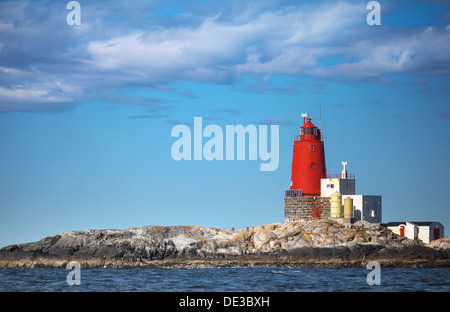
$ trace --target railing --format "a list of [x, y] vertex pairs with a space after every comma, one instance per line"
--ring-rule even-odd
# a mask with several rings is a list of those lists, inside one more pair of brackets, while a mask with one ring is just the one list
[[302, 196], [302, 190], [300, 189], [296, 190], [286, 190], [285, 193], [285, 197], [291, 197]]
[[[327, 173], [326, 178], [337, 178], [342, 179], [342, 174], [328, 174]], [[355, 174], [346, 174], [347, 177], [346, 178], [350, 180], [354, 180], [355, 178]]]

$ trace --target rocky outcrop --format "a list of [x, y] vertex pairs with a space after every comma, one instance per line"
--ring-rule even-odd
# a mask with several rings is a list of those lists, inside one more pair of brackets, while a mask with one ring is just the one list
[[447, 238], [441, 238], [433, 241], [426, 245], [429, 247], [437, 249], [449, 249], [450, 247], [450, 237], [445, 237]]
[[82, 267], [128, 267], [133, 266], [162, 267], [261, 266], [323, 266], [327, 267], [362, 266], [373, 259], [386, 266], [450, 266], [450, 252], [448, 241], [426, 246], [419, 241], [415, 241], [399, 236], [379, 225], [362, 222], [357, 222], [351, 225], [324, 219], [316, 220], [260, 225], [241, 229], [236, 231], [196, 226], [146, 226], [121, 230], [96, 230], [74, 231], [46, 237], [36, 242], [8, 246], [0, 249], [0, 267], [64, 267], [69, 261], [78, 261]]

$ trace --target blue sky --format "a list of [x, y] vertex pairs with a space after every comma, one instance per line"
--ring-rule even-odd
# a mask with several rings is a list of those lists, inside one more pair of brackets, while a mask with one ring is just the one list
[[[284, 190], [289, 188], [293, 138], [299, 131], [302, 112], [308, 114], [319, 125], [320, 105], [328, 173], [340, 173], [342, 161], [348, 161], [348, 171], [356, 175], [356, 193], [383, 196], [383, 221], [440, 221], [450, 232], [449, 198], [448, 194], [450, 114], [450, 5], [444, 1], [381, 1], [381, 26], [367, 26], [367, 1], [107, 1], [81, 1], [81, 26], [68, 26], [66, 1], [0, 1], [0, 246], [37, 240], [48, 235], [74, 230], [136, 227], [146, 225], [196, 225], [223, 228], [240, 227], [283, 221]], [[170, 136], [172, 127], [178, 124], [192, 125], [195, 116], [202, 116], [204, 125], [278, 124], [280, 128], [280, 163], [276, 172], [259, 171], [260, 161], [173, 161], [170, 151], [175, 139]]]

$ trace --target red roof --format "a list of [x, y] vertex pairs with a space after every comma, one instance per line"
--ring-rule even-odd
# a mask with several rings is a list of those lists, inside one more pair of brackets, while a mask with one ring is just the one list
[[311, 118], [307, 118], [306, 121], [306, 123], [300, 128], [318, 128], [313, 124], [311, 122]]

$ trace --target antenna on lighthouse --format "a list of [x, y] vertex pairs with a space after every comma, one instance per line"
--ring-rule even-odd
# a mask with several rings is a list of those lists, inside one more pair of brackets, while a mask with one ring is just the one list
[[347, 171], [346, 169], [347, 161], [344, 162], [343, 160], [342, 163], [343, 167], [342, 174], [341, 178], [343, 179], [347, 179]]
[[321, 123], [321, 102], [320, 104], [320, 122], [319, 129], [322, 130]]

